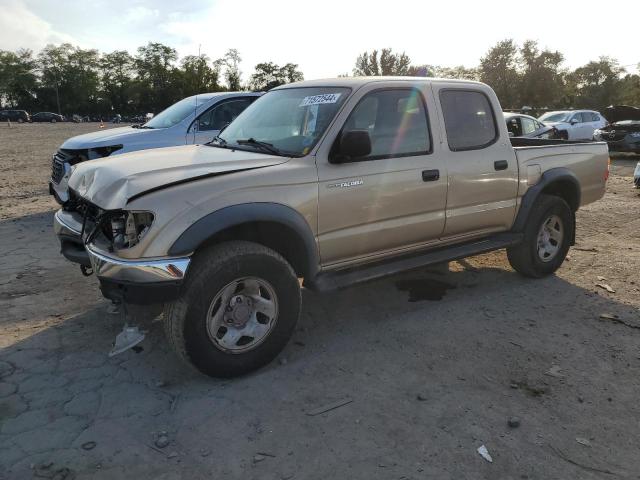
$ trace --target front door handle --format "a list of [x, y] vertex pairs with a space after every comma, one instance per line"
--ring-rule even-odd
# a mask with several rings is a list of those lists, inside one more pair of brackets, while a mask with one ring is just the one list
[[427, 182], [431, 181], [435, 181], [439, 180], [440, 176], [439, 170], [435, 169], [433, 170], [426, 170], [422, 171], [422, 177], [423, 181]]
[[508, 167], [508, 162], [509, 161], [505, 160], [494, 161], [494, 166], [495, 170], [506, 170]]

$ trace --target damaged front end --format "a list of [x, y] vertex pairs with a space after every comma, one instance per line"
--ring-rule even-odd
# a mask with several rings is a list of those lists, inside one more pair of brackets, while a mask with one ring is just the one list
[[610, 151], [621, 152], [628, 152], [640, 154], [640, 109], [628, 106], [612, 106], [605, 109], [605, 114], [610, 123], [605, 127], [594, 131], [594, 139], [607, 142]]
[[51, 177], [49, 183], [49, 193], [54, 196], [57, 202], [63, 205], [69, 200], [69, 194], [67, 188], [69, 178], [75, 165], [87, 161], [107, 157], [123, 148], [123, 145], [118, 145], [81, 149], [59, 149], [52, 157], [52, 168]]

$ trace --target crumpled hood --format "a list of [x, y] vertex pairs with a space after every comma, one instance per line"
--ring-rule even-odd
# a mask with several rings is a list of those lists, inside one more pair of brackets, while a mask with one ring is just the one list
[[69, 180], [69, 187], [82, 197], [101, 208], [107, 210], [126, 208], [127, 201], [148, 191], [161, 189], [176, 184], [205, 177], [280, 164], [286, 162], [289, 158], [258, 153], [220, 148], [203, 145], [190, 145], [140, 151], [102, 159], [89, 161], [78, 164]]
[[141, 129], [129, 126], [125, 127], [111, 128], [76, 136], [68, 139], [64, 142], [60, 148], [65, 149], [82, 149], [116, 145], [121, 144], [146, 137], [150, 137], [155, 135], [162, 134], [163, 129]]

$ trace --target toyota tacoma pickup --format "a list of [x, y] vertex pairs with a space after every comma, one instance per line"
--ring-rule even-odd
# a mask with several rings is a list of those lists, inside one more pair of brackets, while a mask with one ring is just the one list
[[329, 291], [403, 271], [505, 248], [512, 268], [529, 278], [550, 275], [559, 268], [575, 238], [575, 214], [579, 207], [602, 198], [609, 172], [607, 143], [582, 143], [557, 140], [510, 139], [497, 97], [488, 85], [471, 81], [375, 77], [300, 82], [276, 88], [258, 99], [209, 144], [148, 150], [79, 164], [69, 179], [71, 199], [55, 216], [54, 226], [65, 252], [68, 237], [82, 237], [84, 252], [75, 251], [79, 263], [90, 265], [106, 298], [127, 304], [165, 304], [163, 320], [168, 340], [177, 354], [206, 374], [225, 377], [244, 374], [268, 363], [280, 352], [292, 334], [301, 309], [301, 286], [320, 291]]

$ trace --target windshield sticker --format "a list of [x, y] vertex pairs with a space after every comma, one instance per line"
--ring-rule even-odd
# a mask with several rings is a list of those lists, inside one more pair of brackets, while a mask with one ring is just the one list
[[331, 104], [336, 103], [339, 99], [342, 93], [334, 93], [330, 94], [315, 95], [304, 97], [302, 101], [299, 106], [304, 107], [312, 105]]

